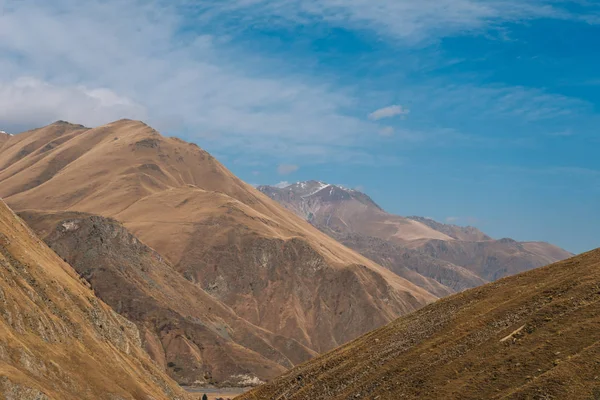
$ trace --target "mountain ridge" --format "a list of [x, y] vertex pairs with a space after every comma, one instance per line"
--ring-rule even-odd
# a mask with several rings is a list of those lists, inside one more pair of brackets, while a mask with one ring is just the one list
[[6, 142], [0, 155], [0, 194], [17, 211], [50, 213], [61, 212], [82, 212], [117, 220], [138, 239], [164, 257], [176, 272], [229, 308], [242, 319], [269, 332], [276, 332], [316, 352], [325, 351], [348, 341], [369, 330], [435, 300], [436, 296], [340, 244], [236, 177], [213, 157], [196, 145], [176, 138], [166, 138], [141, 121], [122, 120], [95, 128], [61, 122], [16, 135]]
[[[573, 255], [553, 245], [541, 242], [517, 242], [511, 239], [495, 240], [474, 227], [464, 227], [440, 223], [429, 218], [412, 216], [404, 217], [387, 213], [367, 195], [359, 191], [319, 181], [306, 181], [289, 185], [285, 187], [259, 186], [258, 189], [335, 239], [402, 276], [440, 296], [480, 285], [489, 281], [561, 260]], [[432, 285], [431, 278], [443, 287]]]

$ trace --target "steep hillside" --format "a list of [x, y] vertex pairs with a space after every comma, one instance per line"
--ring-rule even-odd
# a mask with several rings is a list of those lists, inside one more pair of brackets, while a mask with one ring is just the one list
[[119, 220], [133, 234], [168, 260], [175, 270], [233, 310], [236, 315], [254, 325], [294, 340], [314, 351], [325, 351], [435, 300], [435, 296], [340, 244], [237, 178], [210, 155], [197, 146], [175, 138], [166, 138], [139, 121], [122, 120], [99, 128], [89, 129], [61, 122], [10, 138], [0, 154], [0, 193], [15, 210], [68, 211], [85, 212]]
[[20, 216], [42, 236], [48, 245], [71, 265], [90, 284], [96, 295], [120, 314], [136, 324], [141, 333], [144, 346], [155, 361], [180, 383], [190, 385], [210, 383], [231, 386], [259, 380], [270, 380], [295, 364], [307, 360], [317, 354], [295, 341], [275, 334], [250, 324], [237, 316], [234, 312], [178, 273], [158, 253], [146, 246], [116, 221], [96, 216], [71, 212], [56, 213], [24, 212]]
[[140, 346], [139, 333], [135, 326], [95, 297], [79, 278], [73, 269], [48, 248], [4, 203], [0, 200], [0, 397], [6, 399], [35, 400], [58, 399], [72, 400], [87, 399], [183, 399], [185, 395], [178, 386], [157, 368]]
[[[315, 181], [295, 183], [283, 189], [261, 185], [260, 190], [321, 230], [351, 248], [420, 286], [439, 296], [447, 292], [453, 292], [483, 284], [488, 281], [535, 268], [570, 257], [570, 253], [550, 244], [537, 242], [521, 243], [507, 239], [497, 241], [475, 228], [443, 224], [424, 217], [403, 217], [387, 213], [366, 195], [358, 191]], [[443, 285], [437, 287], [431, 280]]]
[[290, 371], [270, 384], [243, 395], [238, 399], [312, 399], [477, 399], [594, 399], [600, 397], [600, 249], [542, 268], [498, 281], [439, 301]]

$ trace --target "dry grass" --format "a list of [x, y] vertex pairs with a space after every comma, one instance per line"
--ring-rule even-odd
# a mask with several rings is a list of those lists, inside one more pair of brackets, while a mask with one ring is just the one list
[[600, 249], [574, 258], [461, 293], [437, 302], [296, 368], [273, 382], [238, 398], [245, 399], [391, 399], [595, 399], [600, 395]]

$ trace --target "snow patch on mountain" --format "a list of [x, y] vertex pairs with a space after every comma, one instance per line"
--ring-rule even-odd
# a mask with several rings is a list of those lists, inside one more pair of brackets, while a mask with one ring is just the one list
[[326, 188], [331, 186], [332, 185], [328, 184], [318, 181], [319, 186], [314, 191], [306, 195], [300, 197], [304, 198], [309, 197], [317, 193]]

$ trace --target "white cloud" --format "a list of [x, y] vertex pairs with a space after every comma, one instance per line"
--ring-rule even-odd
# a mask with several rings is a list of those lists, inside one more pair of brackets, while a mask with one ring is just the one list
[[[352, 29], [370, 29], [378, 33], [415, 41], [476, 30], [505, 21], [515, 21], [543, 16], [568, 17], [555, 3], [509, 0], [430, 0], [418, 2], [411, 0], [382, 0], [378, 2], [363, 0], [301, 0], [163, 1], [144, 2], [140, 0], [60, 0], [41, 2], [37, 0], [0, 0], [0, 126], [15, 132], [62, 119], [93, 126], [124, 117], [143, 119], [163, 132], [214, 143], [220, 153], [235, 151], [264, 159], [265, 155], [281, 162], [327, 162], [398, 165], [402, 159], [371, 154], [368, 145], [380, 128], [374, 123], [352, 113], [370, 106], [352, 87], [338, 87], [326, 77], [288, 73], [284, 61], [274, 63], [250, 51], [227, 52], [231, 45], [227, 32], [212, 28], [230, 20], [237, 26], [294, 24], [307, 20], [342, 26]], [[570, 106], [580, 106], [578, 102], [537, 91], [495, 88], [491, 91], [460, 87], [447, 88], [429, 87], [423, 93], [415, 89], [407, 99], [420, 95], [424, 97], [416, 110], [428, 102], [448, 112], [462, 107], [463, 115], [473, 115], [481, 111], [533, 119], [564, 115]], [[421, 132], [396, 130], [394, 137], [426, 143]], [[181, 29], [192, 22], [199, 33]], [[475, 111], [468, 109], [481, 98], [485, 100]], [[189, 7], [193, 12], [184, 12], [176, 7]], [[462, 101], [474, 94], [475, 101]], [[376, 111], [373, 116], [386, 116]]]
[[455, 223], [460, 220], [460, 218], [455, 216], [450, 216], [446, 218], [446, 222], [449, 223]]
[[11, 83], [0, 83], [0, 119], [3, 125], [17, 131], [33, 126], [41, 126], [60, 119], [72, 121], [90, 126], [96, 125], [126, 117], [138, 119], [145, 119], [147, 115], [144, 107], [125, 97], [120, 96], [108, 89], [103, 88], [89, 89], [84, 86], [58, 86], [41, 81], [35, 78], [20, 78]]
[[[29, 128], [62, 119], [94, 126], [123, 117], [142, 118], [166, 134], [187, 132], [188, 139], [200, 138], [217, 142], [220, 148], [247, 148], [258, 154], [263, 142], [284, 149], [280, 156], [299, 155], [310, 146], [319, 146], [327, 152], [345, 152], [345, 147], [365, 142], [364, 133], [378, 129], [370, 123], [345, 113], [357, 100], [343, 89], [335, 89], [309, 76], [292, 75], [270, 67], [269, 60], [261, 60], [249, 53], [238, 52], [232, 56], [221, 50], [227, 47], [227, 39], [204, 34], [180, 35], [184, 15], [170, 3], [112, 0], [60, 0], [49, 2], [30, 0], [3, 0], [0, 18], [0, 80], [5, 108], [0, 111], [0, 124]], [[27, 79], [31, 84], [29, 88], [20, 87]], [[7, 98], [12, 93], [18, 100]]]
[[385, 107], [377, 110], [369, 114], [369, 119], [374, 120], [378, 120], [386, 118], [389, 118], [400, 115], [406, 115], [410, 113], [410, 110], [404, 108], [400, 105], [393, 105], [391, 106]]
[[297, 171], [300, 168], [296, 165], [284, 164], [277, 166], [277, 172], [281, 175], [287, 175]]
[[282, 181], [278, 183], [272, 186], [279, 188], [285, 188], [291, 185], [288, 181]]

